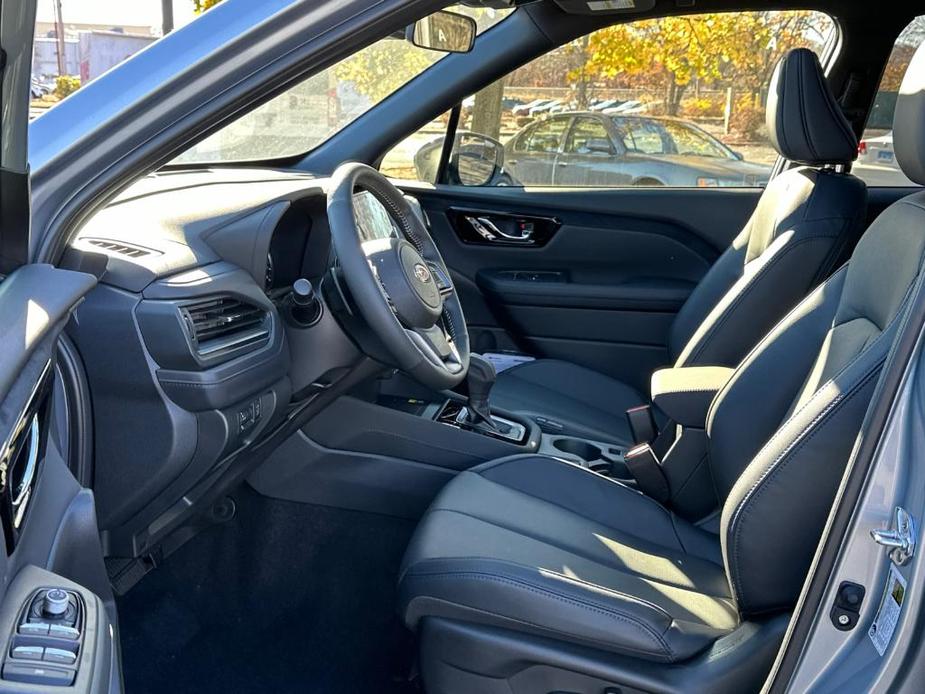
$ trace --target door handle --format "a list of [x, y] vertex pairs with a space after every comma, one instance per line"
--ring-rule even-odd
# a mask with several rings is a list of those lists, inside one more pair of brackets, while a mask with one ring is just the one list
[[532, 222], [525, 222], [521, 224], [519, 233], [510, 233], [503, 230], [496, 225], [490, 218], [483, 216], [476, 216], [466, 215], [465, 219], [482, 238], [492, 242], [500, 242], [529, 244], [533, 243], [534, 226]]

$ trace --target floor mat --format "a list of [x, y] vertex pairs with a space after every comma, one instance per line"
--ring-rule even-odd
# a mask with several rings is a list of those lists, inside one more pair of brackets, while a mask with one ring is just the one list
[[412, 653], [411, 637], [397, 619], [395, 587], [401, 557], [415, 523], [379, 515], [267, 499], [246, 488], [232, 495], [239, 509], [233, 521], [208, 529], [184, 545], [119, 601], [126, 689], [128, 694], [155, 692], [294, 692], [411, 694], [417, 690], [405, 680]]

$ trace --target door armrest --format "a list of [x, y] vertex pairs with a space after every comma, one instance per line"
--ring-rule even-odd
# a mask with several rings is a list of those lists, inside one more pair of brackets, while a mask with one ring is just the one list
[[651, 392], [652, 402], [673, 421], [683, 426], [701, 429], [705, 428], [707, 415], [711, 404], [716, 395], [727, 383], [734, 372], [732, 368], [709, 366], [672, 368], [661, 369], [654, 372], [651, 379]]

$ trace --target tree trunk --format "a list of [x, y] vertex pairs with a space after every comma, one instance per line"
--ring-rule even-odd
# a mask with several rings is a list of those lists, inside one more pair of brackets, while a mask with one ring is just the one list
[[677, 85], [674, 73], [669, 73], [667, 82], [665, 104], [666, 115], [671, 116], [676, 116], [679, 110], [682, 97], [687, 85]]
[[504, 79], [494, 82], [476, 93], [472, 112], [471, 131], [485, 135], [499, 140], [501, 124], [502, 102], [504, 90]]

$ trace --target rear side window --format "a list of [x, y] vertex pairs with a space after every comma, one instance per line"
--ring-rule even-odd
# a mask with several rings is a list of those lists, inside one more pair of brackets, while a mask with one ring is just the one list
[[581, 117], [576, 119], [569, 136], [566, 151], [570, 153], [585, 154], [612, 152], [612, 147], [607, 130], [603, 123], [596, 118]]
[[914, 18], [897, 39], [885, 70], [859, 146], [858, 158], [851, 171], [866, 182], [868, 186], [879, 187], [897, 186], [919, 187], [903, 174], [896, 161], [893, 145], [892, 123], [897, 98], [902, 80], [913, 56], [925, 37], [925, 16]]

